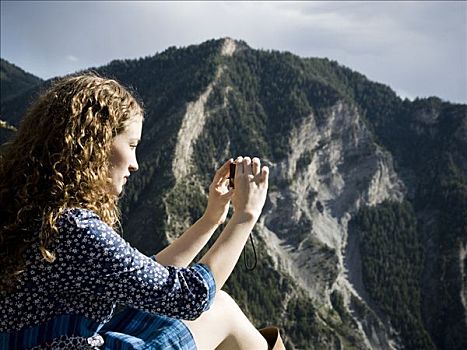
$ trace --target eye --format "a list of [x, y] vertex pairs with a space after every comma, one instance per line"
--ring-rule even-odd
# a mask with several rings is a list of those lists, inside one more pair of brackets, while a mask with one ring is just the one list
[[132, 149], [136, 149], [138, 145], [136, 144], [134, 145], [130, 145], [131, 150]]

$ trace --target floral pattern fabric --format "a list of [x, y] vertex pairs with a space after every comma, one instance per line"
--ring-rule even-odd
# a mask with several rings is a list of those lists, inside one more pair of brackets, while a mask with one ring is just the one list
[[196, 264], [189, 268], [179, 268], [171, 266], [163, 266], [155, 261], [155, 257], [147, 257], [131, 246], [93, 212], [85, 209], [73, 208], [66, 211], [58, 220], [59, 234], [52, 248], [56, 254], [56, 260], [52, 263], [45, 262], [40, 253], [38, 243], [34, 243], [26, 252], [26, 268], [14, 292], [0, 297], [0, 347], [9, 339], [16, 333], [54, 319], [63, 315], [78, 315], [83, 318], [86, 325], [80, 325], [80, 334], [60, 334], [60, 336], [80, 336], [85, 338], [92, 337], [107, 322], [111, 319], [116, 304], [122, 304], [146, 312], [164, 315], [173, 318], [189, 320], [195, 319], [211, 305], [215, 291], [214, 278], [206, 265]]

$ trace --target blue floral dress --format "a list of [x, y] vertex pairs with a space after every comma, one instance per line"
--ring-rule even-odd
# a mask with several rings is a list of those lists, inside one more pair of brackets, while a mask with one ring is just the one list
[[[59, 234], [52, 247], [56, 253], [56, 260], [52, 263], [46, 263], [40, 254], [37, 241], [26, 252], [26, 268], [13, 293], [0, 294], [0, 349], [197, 349], [192, 336], [186, 325], [179, 319], [194, 320], [211, 305], [215, 292], [215, 283], [211, 272], [205, 264], [195, 264], [189, 268], [178, 268], [157, 263], [154, 256], [148, 257], [133, 248], [92, 211], [78, 208], [73, 208], [66, 211], [58, 220]], [[114, 314], [116, 304], [126, 305], [125, 310]]]

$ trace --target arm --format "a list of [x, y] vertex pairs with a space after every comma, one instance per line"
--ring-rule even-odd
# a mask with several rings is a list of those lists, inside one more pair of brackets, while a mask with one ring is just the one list
[[215, 243], [199, 262], [208, 266], [212, 272], [216, 285], [217, 290], [220, 290], [230, 275], [237, 262], [243, 248], [260, 214], [266, 198], [268, 183], [268, 176], [269, 170], [265, 166], [260, 173], [260, 162], [258, 158], [253, 158], [253, 162], [246, 156], [243, 160], [240, 156], [237, 160], [237, 169], [235, 177], [235, 191], [232, 200], [234, 208], [234, 214], [221, 234]]
[[173, 242], [156, 255], [156, 259], [160, 264], [168, 266], [169, 265], [181, 267], [185, 267], [189, 265], [194, 258], [207, 243], [217, 228], [218, 224], [210, 221], [206, 216], [203, 216], [185, 232]]
[[196, 264], [189, 268], [165, 267], [133, 248], [95, 214], [89, 210], [73, 209], [66, 214], [60, 222], [60, 233], [56, 250], [57, 257], [53, 265], [51, 284], [57, 288], [60, 292], [92, 298], [101, 298], [111, 303], [119, 303], [150, 312], [163, 314], [171, 317], [194, 320], [204, 311], [208, 309], [215, 295], [215, 282], [209, 269], [201, 264]]
[[188, 266], [195, 257], [207, 243], [219, 225], [225, 221], [228, 212], [230, 200], [233, 191], [229, 191], [227, 187], [230, 163], [234, 160], [230, 159], [215, 173], [213, 181], [209, 187], [209, 195], [207, 209], [203, 216], [185, 232], [173, 242], [156, 255], [156, 260], [163, 265], [170, 265], [182, 267]]

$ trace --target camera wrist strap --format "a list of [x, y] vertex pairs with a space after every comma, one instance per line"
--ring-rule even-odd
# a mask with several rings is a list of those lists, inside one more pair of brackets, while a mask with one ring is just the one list
[[249, 265], [248, 262], [246, 249], [246, 245], [243, 252], [244, 262], [245, 268], [250, 271], [254, 270], [257, 265], [257, 256], [253, 238], [253, 233], [251, 233], [249, 238], [253, 249], [254, 258], [254, 262], [253, 265]]

